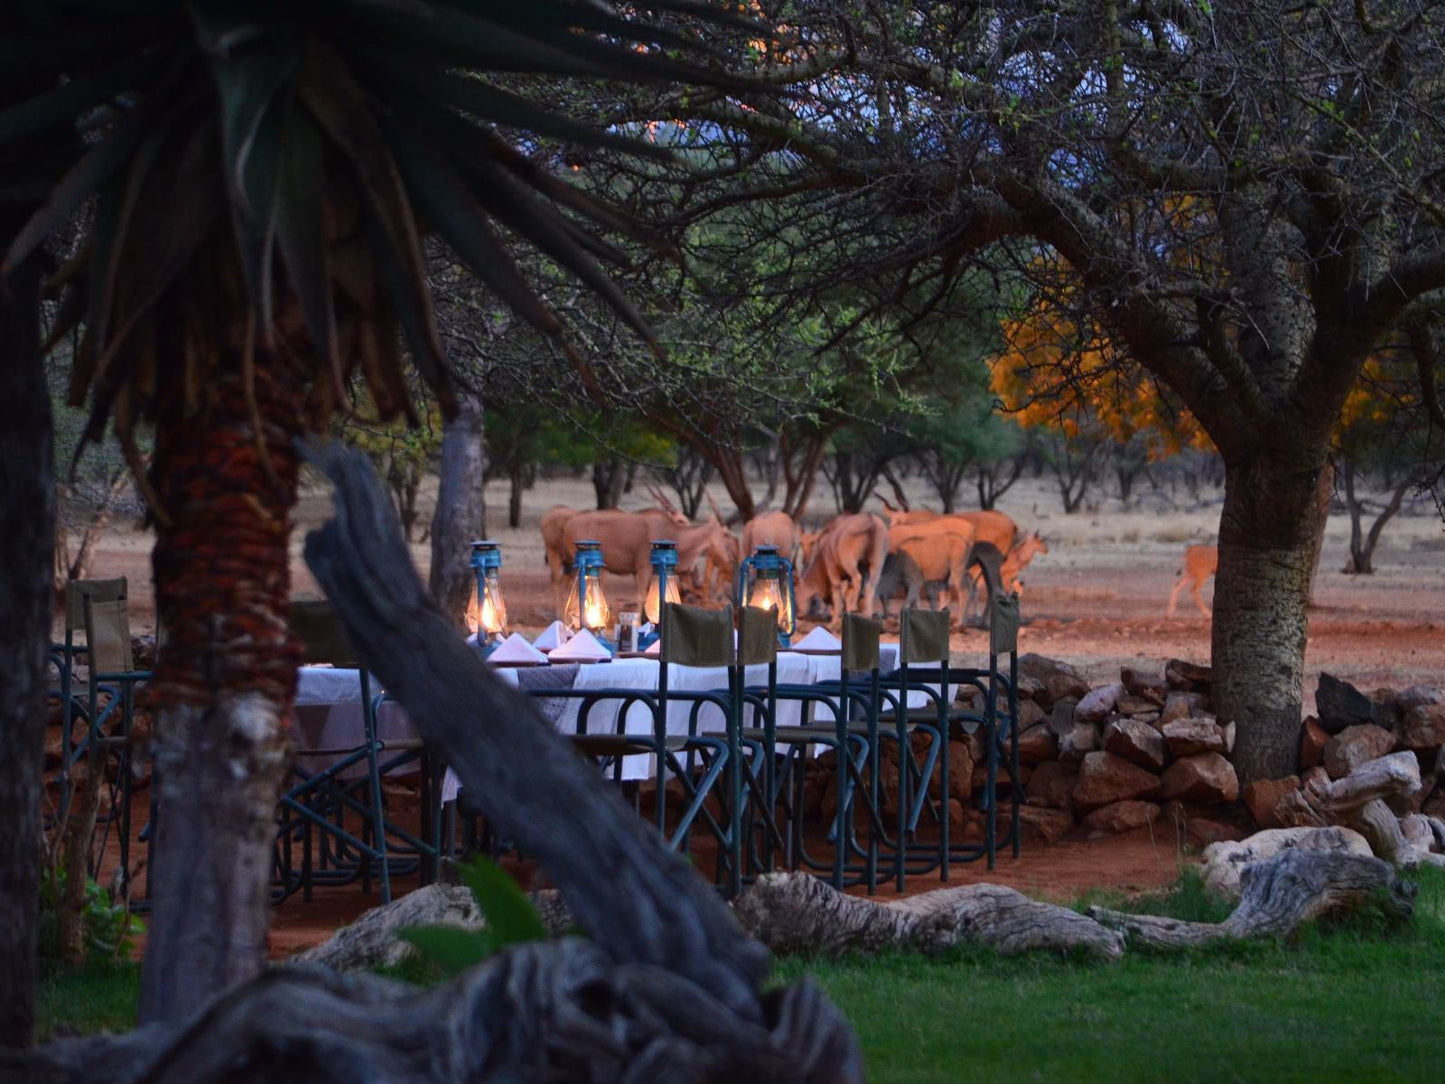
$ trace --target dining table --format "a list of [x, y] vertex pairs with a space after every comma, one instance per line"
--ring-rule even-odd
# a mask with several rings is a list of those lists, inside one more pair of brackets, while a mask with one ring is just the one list
[[[579, 734], [584, 724], [584, 699], [575, 694], [595, 690], [600, 696], [585, 708], [585, 732], [652, 734], [654, 725], [652, 709], [640, 699], [624, 707], [626, 692], [655, 693], [659, 684], [662, 663], [655, 657], [636, 656], [595, 663], [565, 663], [525, 667], [497, 666], [493, 671], [502, 681], [532, 694], [539, 712], [561, 735]], [[294, 713], [299, 742], [304, 748], [338, 750], [361, 746], [365, 740], [365, 720], [360, 670], [308, 665], [299, 669]], [[808, 686], [840, 681], [841, 653], [778, 651], [777, 683], [786, 686]], [[666, 728], [670, 736], [724, 732], [726, 718], [718, 705], [705, 703], [698, 707], [695, 731], [693, 721], [694, 701], [683, 697], [668, 704]], [[728, 674], [726, 667], [685, 667], [669, 663], [668, 693], [696, 693], [727, 690]], [[377, 736], [382, 742], [415, 739], [416, 733], [402, 705], [382, 699], [377, 712]], [[637, 754], [623, 758], [620, 776], [625, 781], [651, 778], [656, 771], [651, 754]], [[777, 726], [795, 726], [803, 722], [804, 703], [786, 698], [779, 703]], [[880, 669], [887, 673], [898, 666], [898, 643], [880, 643]], [[743, 680], [750, 689], [767, 686], [767, 665], [746, 666]], [[813, 704], [808, 722], [829, 723], [834, 717], [826, 702]], [[458, 782], [448, 769], [443, 784], [443, 801], [455, 798]], [[908, 697], [911, 708], [928, 703], [927, 693], [915, 692]], [[567, 697], [546, 697], [547, 689], [571, 691]], [[384, 687], [372, 678], [372, 696], [384, 694]], [[415, 760], [402, 767], [415, 772]]]

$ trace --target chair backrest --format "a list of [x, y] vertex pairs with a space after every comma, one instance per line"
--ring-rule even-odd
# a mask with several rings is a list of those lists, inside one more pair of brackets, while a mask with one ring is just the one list
[[1020, 602], [1018, 594], [1012, 593], [1005, 595], [1000, 593], [993, 598], [990, 625], [990, 650], [992, 654], [1017, 654], [1018, 634], [1020, 623]]
[[692, 667], [732, 666], [736, 657], [732, 606], [714, 610], [674, 603], [665, 603], [661, 623], [660, 661], [665, 665], [669, 663]]
[[126, 577], [98, 580], [71, 580], [66, 583], [66, 632], [72, 632], [83, 629], [85, 625], [84, 601], [88, 598], [103, 603], [124, 600], [128, 597]]
[[325, 600], [291, 600], [289, 612], [289, 623], [292, 633], [302, 642], [304, 663], [329, 663], [336, 666], [351, 667], [359, 665], [356, 653], [345, 633], [344, 626], [331, 604]]
[[842, 637], [842, 670], [856, 672], [871, 671], [879, 668], [879, 650], [882, 622], [856, 613], [846, 613], [843, 620]]
[[131, 672], [134, 668], [126, 598], [121, 598], [109, 601], [98, 601], [90, 594], [82, 597], [83, 625], [86, 634], [89, 665], [92, 674]]
[[939, 611], [912, 609], [905, 609], [900, 620], [900, 660], [902, 664], [925, 663], [947, 663], [949, 655], [950, 616], [947, 609]]
[[738, 613], [737, 662], [742, 665], [770, 664], [776, 661], [778, 645], [777, 632], [778, 628], [776, 614], [772, 609], [744, 606]]

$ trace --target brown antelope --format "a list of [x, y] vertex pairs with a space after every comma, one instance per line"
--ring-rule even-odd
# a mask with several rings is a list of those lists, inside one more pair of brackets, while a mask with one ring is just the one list
[[[631, 512], [614, 509], [578, 512], [567, 518], [563, 526], [560, 550], [569, 562], [577, 540], [594, 539], [600, 542], [606, 571], [634, 577], [640, 606], [652, 577], [650, 558], [652, 540], [669, 539], [677, 542], [679, 571], [690, 570], [711, 547], [725, 554], [726, 544], [721, 537], [729, 533], [715, 518], [696, 526], [692, 525], [665, 501], [664, 507]], [[554, 585], [560, 586], [563, 581], [554, 580]]]
[[876, 587], [888, 550], [888, 534], [886, 526], [879, 517], [865, 513], [839, 515], [815, 536], [802, 572], [795, 582], [797, 614], [806, 615], [815, 599], [829, 602], [832, 608], [832, 623], [841, 625], [843, 613], [859, 611], [870, 615], [878, 610]]
[[781, 555], [792, 561], [796, 560], [799, 541], [799, 530], [793, 518], [780, 509], [757, 514], [744, 525], [741, 538], [742, 552], [746, 555], [753, 555], [758, 545], [769, 545], [777, 547]]
[[1022, 587], [1021, 573], [1035, 555], [1049, 553], [1048, 544], [1036, 530], [1027, 535], [1006, 553], [1001, 569], [1001, 577], [1006, 590], [1013, 593], [1021, 593]]
[[1179, 579], [1172, 589], [1166, 612], [1167, 617], [1173, 617], [1180, 592], [1187, 586], [1201, 614], [1206, 618], [1212, 618], [1212, 613], [1203, 600], [1201, 590], [1207, 580], [1217, 574], [1218, 562], [1218, 545], [1201, 545], [1189, 545], [1184, 552], [1184, 565]]
[[571, 563], [571, 552], [567, 549], [564, 538], [565, 525], [579, 510], [557, 504], [542, 515], [540, 525], [552, 587], [555, 594]]
[[961, 621], [970, 583], [967, 568], [975, 539], [975, 529], [972, 523], [959, 517], [951, 516], [890, 528], [888, 532], [889, 550], [908, 554], [917, 566], [925, 581], [949, 581], [957, 608], [953, 611]]

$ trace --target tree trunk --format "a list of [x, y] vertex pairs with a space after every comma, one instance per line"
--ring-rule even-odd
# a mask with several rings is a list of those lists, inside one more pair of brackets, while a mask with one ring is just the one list
[[508, 466], [509, 488], [508, 518], [509, 526], [514, 529], [519, 528], [523, 509], [523, 493], [525, 486], [524, 465], [519, 455], [510, 461]]
[[[257, 974], [264, 966], [276, 800], [287, 771], [281, 724], [293, 698], [300, 653], [287, 628], [289, 511], [295, 502], [298, 465], [296, 442], [302, 432], [301, 397], [279, 357], [259, 362], [249, 390], [236, 357], [226, 357], [218, 368], [207, 409], [196, 415], [165, 414], [159, 422], [152, 478], [160, 506], [153, 562], [158, 621], [167, 633], [150, 687], [156, 708], [154, 782], [159, 804], [153, 867], [148, 871], [154, 904], [147, 940], [140, 1005], [141, 1021], [182, 1021], [222, 990]], [[262, 431], [258, 432], [247, 400], [251, 389]]]
[[[53, 595], [51, 591], [55, 521], [50, 400], [39, 350], [40, 257], [36, 254], [14, 269], [0, 286], [0, 464], [0, 522], [0, 612], [5, 618], [0, 644], [0, 826], [0, 1003], [0, 1046], [27, 1046], [32, 1039], [37, 971], [36, 932], [41, 854], [40, 796], [45, 719], [46, 663]], [[24, 208], [0, 210], [0, 238], [6, 244], [25, 219]]]
[[458, 397], [457, 416], [445, 423], [441, 453], [439, 489], [431, 529], [431, 559], [429, 587], [442, 612], [453, 618], [459, 629], [464, 627], [468, 603], [475, 586], [475, 575], [469, 564], [471, 540], [485, 538], [485, 456], [483, 438], [483, 405], [479, 395], [463, 394]]
[[617, 508], [623, 494], [626, 478], [625, 464], [621, 457], [600, 452], [592, 463], [592, 478], [597, 507], [599, 510]]
[[1315, 456], [1281, 438], [1280, 451], [1259, 453], [1248, 462], [1227, 465], [1225, 496], [1219, 535], [1219, 562], [1214, 595], [1212, 635], [1213, 692], [1219, 721], [1239, 724], [1235, 763], [1242, 782], [1288, 776], [1297, 766], [1307, 622], [1316, 535], [1320, 525], [1315, 511], [1318, 476], [1325, 458], [1322, 450]]
[[1312, 565], [1311, 594], [1311, 603], [1313, 603], [1313, 590], [1319, 581], [1319, 570], [1328, 519], [1330, 513], [1334, 495], [1336, 472], [1333, 460], [1327, 459], [1321, 471], [1316, 493], [1316, 509], [1317, 527]]
[[1400, 511], [1408, 484], [1400, 484], [1393, 489], [1390, 499], [1366, 532], [1361, 528], [1365, 512], [1364, 502], [1357, 498], [1355, 490], [1356, 471], [1352, 461], [1346, 459], [1343, 473], [1346, 496], [1351, 522], [1350, 557], [1343, 571], [1348, 574], [1373, 574], [1373, 555], [1384, 527]]

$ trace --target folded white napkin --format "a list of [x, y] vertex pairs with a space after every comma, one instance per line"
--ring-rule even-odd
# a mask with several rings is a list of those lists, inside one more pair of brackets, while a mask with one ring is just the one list
[[566, 643], [552, 651], [549, 656], [550, 662], [597, 662], [611, 659], [611, 652], [599, 642], [589, 630], [582, 629], [570, 638]]
[[554, 650], [566, 643], [572, 636], [571, 630], [559, 620], [554, 620], [533, 642], [533, 646], [545, 654]]
[[548, 656], [535, 647], [517, 632], [509, 636], [488, 655], [486, 660], [489, 664], [499, 666], [534, 665], [545, 665], [548, 661]]

